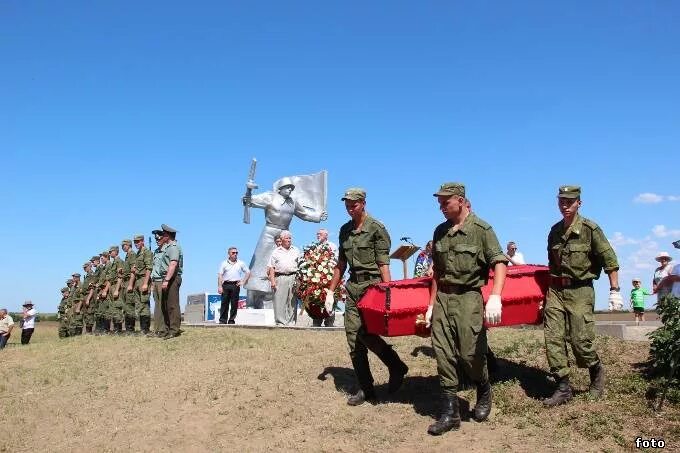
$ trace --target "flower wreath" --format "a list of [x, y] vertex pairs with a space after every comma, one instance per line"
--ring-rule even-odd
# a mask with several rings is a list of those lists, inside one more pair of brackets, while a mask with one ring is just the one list
[[[334, 269], [337, 263], [333, 249], [327, 242], [321, 243], [315, 242], [303, 248], [303, 252], [297, 260], [298, 268], [296, 275], [295, 294], [302, 302], [304, 310], [314, 319], [320, 319], [328, 317], [330, 313], [326, 311], [325, 306], [326, 291], [333, 277]], [[344, 280], [341, 280], [334, 292], [335, 301], [344, 300], [346, 296], [344, 285]]]

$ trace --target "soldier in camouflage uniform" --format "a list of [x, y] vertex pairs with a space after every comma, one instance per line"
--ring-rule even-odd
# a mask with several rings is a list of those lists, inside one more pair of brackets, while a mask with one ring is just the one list
[[603, 269], [608, 276], [610, 284], [610, 300], [621, 300], [618, 278], [618, 263], [615, 253], [600, 227], [594, 222], [579, 215], [581, 188], [577, 186], [561, 186], [558, 191], [558, 207], [563, 218], [550, 229], [547, 247], [551, 280], [544, 311], [544, 330], [546, 351], [551, 373], [556, 376], [558, 387], [552, 396], [544, 401], [545, 406], [552, 407], [569, 401], [573, 395], [569, 380], [569, 371], [566, 343], [570, 342], [578, 367], [589, 369], [591, 385], [589, 390], [591, 397], [598, 398], [604, 393], [605, 373], [599, 357], [593, 346], [595, 334], [593, 279], [598, 279]]
[[[486, 420], [491, 410], [492, 397], [486, 358], [488, 348], [484, 318], [491, 324], [500, 322], [501, 301], [500, 296], [504, 285], [507, 261], [492, 227], [469, 210], [464, 185], [459, 183], [444, 183], [434, 195], [446, 220], [435, 229], [433, 236], [433, 277], [430, 306], [426, 314], [426, 322], [432, 326], [432, 343], [437, 361], [442, 400], [440, 418], [427, 429], [429, 434], [438, 435], [450, 430], [459, 428], [461, 420], [457, 394], [461, 381], [471, 381], [476, 385], [477, 399], [472, 418], [480, 422]], [[494, 269], [494, 285], [485, 308], [480, 288], [487, 283], [490, 269]]]
[[133, 295], [136, 305], [136, 311], [138, 315], [140, 323], [140, 328], [144, 334], [149, 334], [151, 321], [150, 302], [150, 277], [153, 266], [153, 252], [145, 246], [144, 236], [140, 234], [133, 237], [135, 247], [137, 248], [136, 259], [133, 269], [134, 281], [134, 288]]
[[389, 264], [390, 237], [384, 225], [369, 215], [365, 209], [366, 192], [359, 188], [349, 188], [342, 198], [351, 220], [341, 227], [339, 235], [339, 257], [326, 297], [326, 307], [332, 307], [334, 303], [333, 293], [346, 269], [349, 265], [350, 276], [346, 285], [347, 297], [344, 320], [346, 335], [350, 351], [350, 356], [360, 389], [348, 398], [347, 404], [354, 406], [369, 401], [375, 401], [376, 397], [368, 359], [368, 349], [376, 354], [389, 370], [388, 392], [393, 393], [399, 389], [408, 370], [395, 351], [379, 336], [367, 333], [356, 304], [368, 287], [372, 283], [387, 282], [391, 280]]
[[94, 312], [96, 305], [97, 296], [95, 287], [98, 279], [98, 275], [96, 269], [94, 271], [93, 268], [99, 261], [99, 256], [92, 257], [92, 258], [82, 266], [86, 274], [84, 279], [83, 286], [85, 293], [82, 309], [83, 313], [83, 320], [85, 327], [86, 333], [91, 334], [93, 333], [94, 318]]
[[59, 338], [65, 338], [69, 336], [69, 319], [68, 314], [70, 307], [68, 306], [68, 302], [70, 290], [68, 286], [61, 289], [62, 298], [58, 306], [58, 312], [59, 325], [58, 332]]
[[132, 241], [128, 239], [124, 239], [121, 243], [121, 247], [126, 254], [124, 262], [121, 291], [124, 293], [123, 298], [123, 313], [125, 324], [125, 330], [127, 336], [135, 333], [136, 313], [136, 298], [134, 292], [134, 277], [133, 269], [136, 262], [136, 254], [132, 248]]
[[83, 290], [80, 278], [81, 277], [80, 273], [73, 273], [72, 276], [73, 285], [71, 293], [69, 297], [72, 313], [70, 324], [70, 336], [77, 336], [82, 334], [83, 326], [83, 314], [81, 309], [83, 298]]
[[96, 334], [109, 333], [110, 323], [107, 319], [107, 314], [109, 305], [108, 300], [108, 286], [107, 274], [110, 266], [109, 259], [109, 251], [105, 251], [100, 254], [100, 264], [97, 269], [99, 273], [99, 278], [96, 283], [98, 293], [97, 297], [98, 301], [95, 310], [95, 324]]
[[114, 333], [118, 334], [122, 333], [124, 299], [126, 294], [126, 289], [123, 285], [124, 263], [119, 256], [119, 247], [116, 245], [110, 247], [110, 261], [107, 273], [109, 304], [107, 314], [107, 319], [113, 323]]

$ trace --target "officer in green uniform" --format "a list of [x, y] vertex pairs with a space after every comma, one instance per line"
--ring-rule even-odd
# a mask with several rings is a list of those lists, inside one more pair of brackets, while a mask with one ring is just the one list
[[[505, 279], [507, 261], [492, 227], [469, 210], [464, 184], [458, 183], [444, 183], [434, 195], [446, 220], [435, 229], [433, 236], [433, 277], [430, 306], [426, 314], [426, 322], [432, 326], [432, 342], [437, 361], [442, 399], [440, 418], [428, 428], [428, 434], [437, 435], [460, 427], [460, 414], [457, 393], [461, 379], [471, 380], [476, 385], [477, 399], [473, 414], [474, 419], [480, 422], [486, 420], [491, 410], [491, 387], [489, 381], [486, 357], [488, 346], [483, 320], [490, 324], [500, 323], [501, 307], [501, 294]], [[490, 269], [494, 269], [494, 285], [485, 307], [480, 288], [487, 283]]]
[[136, 259], [132, 269], [134, 278], [134, 288], [133, 295], [136, 305], [136, 309], [140, 322], [140, 328], [143, 334], [148, 334], [150, 331], [150, 293], [150, 278], [153, 265], [153, 254], [145, 245], [144, 236], [140, 234], [133, 237], [135, 247], [137, 248]]
[[97, 334], [101, 334], [108, 333], [110, 328], [109, 321], [107, 318], [108, 306], [109, 308], [108, 296], [109, 286], [107, 276], [110, 267], [109, 256], [109, 251], [100, 252], [100, 266], [98, 266], [99, 278], [97, 282], [98, 296], [98, 300], [95, 312], [95, 318]]
[[113, 325], [114, 333], [118, 334], [122, 334], [123, 314], [124, 299], [126, 293], [126, 289], [123, 285], [124, 268], [125, 264], [119, 256], [119, 246], [115, 245], [110, 247], [109, 251], [110, 257], [110, 261], [107, 273], [107, 279], [109, 287], [108, 298], [109, 305], [106, 317]]
[[157, 260], [155, 256], [152, 274], [156, 283], [160, 275], [161, 308], [165, 325], [168, 331], [162, 337], [167, 340], [180, 336], [181, 315], [179, 297], [179, 290], [182, 282], [183, 264], [183, 253], [181, 247], [176, 240], [176, 229], [162, 223], [161, 228], [152, 232], [156, 236], [160, 236], [161, 253]]
[[618, 278], [618, 264], [616, 255], [600, 227], [594, 222], [579, 215], [578, 211], [581, 205], [581, 188], [577, 186], [561, 186], [558, 191], [558, 207], [564, 219], [552, 226], [548, 238], [547, 246], [551, 279], [544, 312], [544, 330], [546, 351], [551, 373], [556, 376], [558, 387], [552, 396], [544, 401], [545, 406], [552, 407], [567, 402], [572, 398], [572, 390], [569, 381], [569, 372], [566, 343], [570, 342], [578, 367], [590, 369], [590, 395], [597, 399], [604, 393], [605, 377], [604, 369], [593, 345], [595, 335], [593, 279], [598, 279], [603, 268], [610, 280], [610, 300], [621, 300]]
[[124, 262], [123, 272], [122, 287], [120, 291], [124, 293], [123, 314], [124, 318], [126, 335], [130, 335], [135, 333], [136, 312], [136, 299], [134, 293], [134, 274], [132, 271], [136, 261], [136, 254], [132, 247], [132, 241], [128, 239], [124, 239], [121, 243], [121, 247], [126, 254]]
[[96, 289], [95, 287], [98, 276], [94, 269], [95, 263], [99, 263], [99, 256], [92, 257], [92, 258], [83, 265], [83, 269], [85, 272], [85, 276], [83, 284], [83, 288], [85, 294], [81, 310], [83, 313], [83, 322], [85, 326], [85, 330], [87, 334], [93, 334], [94, 312], [96, 301]]
[[59, 323], [58, 334], [59, 338], [65, 338], [69, 336], [68, 308], [68, 300], [70, 289], [69, 287], [63, 287], [61, 290], [62, 297], [60, 302], [58, 306], [58, 315]]
[[367, 333], [357, 308], [357, 303], [370, 284], [382, 282], [389, 282], [391, 278], [389, 266], [389, 255], [391, 243], [390, 237], [384, 225], [366, 213], [366, 192], [360, 188], [350, 188], [345, 193], [342, 200], [351, 219], [340, 228], [339, 239], [339, 257], [326, 297], [326, 306], [332, 307], [334, 302], [333, 293], [348, 265], [350, 273], [346, 288], [348, 296], [346, 303], [344, 319], [346, 335], [350, 351], [350, 356], [359, 386], [358, 392], [348, 398], [347, 403], [353, 406], [361, 404], [368, 400], [373, 402], [376, 398], [368, 357], [368, 349], [376, 354], [389, 370], [388, 392], [393, 393], [399, 389], [408, 370], [395, 351], [379, 336]]
[[82, 302], [83, 300], [83, 290], [80, 279], [81, 275], [80, 273], [73, 273], [72, 276], [73, 285], [70, 297], [70, 304], [72, 308], [72, 315], [70, 323], [70, 332], [71, 336], [77, 336], [82, 334], [83, 324]]

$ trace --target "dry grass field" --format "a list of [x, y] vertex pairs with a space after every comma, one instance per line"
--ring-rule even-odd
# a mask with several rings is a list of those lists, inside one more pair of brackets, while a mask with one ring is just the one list
[[[540, 330], [493, 329], [489, 339], [500, 360], [500, 368], [494, 379], [494, 409], [487, 423], [464, 422], [461, 430], [438, 437], [428, 436], [425, 431], [436, 415], [438, 388], [435, 363], [428, 340], [416, 337], [400, 337], [391, 341], [410, 368], [404, 387], [392, 397], [386, 396], [386, 370], [372, 355], [371, 359], [381, 404], [350, 407], [345, 404], [346, 392], [352, 390], [354, 381], [343, 332], [188, 328], [182, 337], [167, 341], [137, 337], [80, 337], [58, 340], [54, 323], [39, 323], [31, 345], [22, 348], [17, 334], [0, 354], [0, 416], [4, 433], [0, 440], [0, 451], [60, 452], [65, 451], [174, 451], [393, 451], [397, 452], [442, 451], [584, 451], [631, 451], [636, 436], [664, 438], [668, 451], [680, 449], [680, 408], [668, 405], [660, 416], [649, 409], [644, 394], [647, 387], [636, 366], [647, 358], [647, 344], [597, 338], [609, 378], [607, 398], [593, 403], [586, 398], [587, 370], [575, 370], [573, 382], [579, 393], [570, 405], [544, 410], [539, 399], [551, 393]], [[460, 398], [473, 400], [473, 391], [460, 392]]]

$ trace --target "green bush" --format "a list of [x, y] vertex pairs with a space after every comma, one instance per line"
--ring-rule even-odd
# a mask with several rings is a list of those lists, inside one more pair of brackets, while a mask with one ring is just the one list
[[671, 401], [675, 400], [676, 395], [680, 392], [680, 298], [668, 296], [658, 303], [657, 308], [663, 326], [649, 334], [651, 340], [650, 353], [651, 374], [654, 380], [650, 389], [650, 393], [658, 398], [656, 406], [657, 411], [661, 408], [665, 399], [669, 396]]

